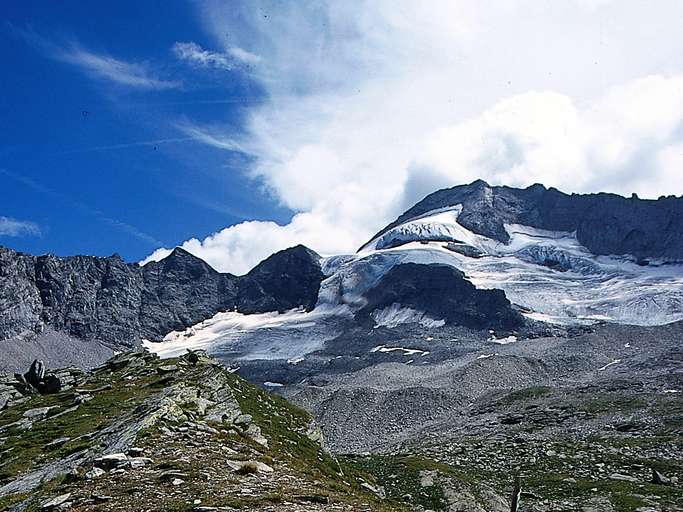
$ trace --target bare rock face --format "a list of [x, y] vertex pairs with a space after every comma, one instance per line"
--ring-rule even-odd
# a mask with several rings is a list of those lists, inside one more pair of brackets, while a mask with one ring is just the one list
[[0, 246], [0, 337], [10, 337], [27, 331], [32, 332], [40, 330], [42, 324], [41, 315], [43, 307], [39, 290], [35, 285], [35, 258], [29, 255], [22, 254]]
[[150, 339], [159, 339], [172, 330], [184, 329], [212, 316], [217, 312], [233, 309], [235, 305], [239, 278], [230, 274], [220, 274], [205, 262], [182, 249], [176, 248], [168, 257], [158, 262], [150, 262], [142, 268], [142, 288], [140, 302], [139, 318], [142, 335]]
[[503, 291], [478, 289], [466, 279], [462, 272], [448, 265], [406, 263], [395, 266], [386, 273], [378, 284], [366, 293], [367, 305], [357, 314], [361, 318], [369, 316], [374, 311], [389, 307], [395, 304], [425, 313], [431, 318], [444, 320], [448, 324], [459, 325], [474, 329], [493, 329], [512, 330], [521, 326], [524, 321], [522, 316], [512, 308]]
[[245, 313], [251, 313], [271, 311], [285, 311], [302, 305], [307, 310], [312, 310], [317, 301], [320, 284], [324, 277], [321, 269], [320, 258], [318, 254], [302, 245], [298, 246], [273, 254], [254, 268], [239, 281], [238, 310]]
[[311, 309], [315, 304], [322, 275], [318, 255], [303, 246], [299, 246], [274, 254], [243, 277], [218, 272], [201, 259], [178, 247], [166, 259], [141, 266], [124, 262], [118, 255], [104, 258], [83, 256], [61, 258], [51, 255], [36, 257], [0, 247], [0, 342], [15, 337], [37, 335], [47, 328], [81, 339], [102, 342], [113, 348], [126, 348], [138, 345], [142, 339], [159, 340], [170, 331], [187, 328], [220, 312], [236, 309], [248, 313], [280, 311], [300, 306]]
[[509, 236], [505, 229], [504, 224], [520, 224], [546, 230], [575, 232], [580, 243], [596, 255], [630, 255], [639, 260], [661, 258], [683, 261], [683, 239], [680, 235], [683, 230], [683, 198], [661, 197], [657, 200], [641, 200], [635, 195], [629, 198], [607, 193], [589, 194], [566, 194], [553, 188], [546, 189], [543, 185], [537, 184], [524, 189], [501, 186], [491, 186], [480, 179], [473, 183], [440, 190], [427, 196], [376, 235], [373, 239], [408, 220], [435, 209], [462, 204], [463, 209], [457, 221], [471, 231], [505, 243], [509, 241]]
[[61, 258], [51, 255], [35, 257], [34, 283], [39, 292], [42, 305], [41, 320], [45, 324], [80, 338], [110, 340], [120, 339], [124, 343], [129, 343], [131, 331], [139, 326], [134, 308], [139, 301], [142, 282], [135, 268], [127, 264], [117, 255], [106, 258], [80, 256]]

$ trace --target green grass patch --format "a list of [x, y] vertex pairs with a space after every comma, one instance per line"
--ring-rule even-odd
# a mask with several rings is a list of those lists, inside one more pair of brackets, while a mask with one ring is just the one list
[[544, 386], [532, 386], [527, 388], [522, 389], [511, 392], [499, 398], [496, 402], [501, 405], [511, 405], [517, 402], [536, 399], [547, 395], [551, 393], [551, 388]]

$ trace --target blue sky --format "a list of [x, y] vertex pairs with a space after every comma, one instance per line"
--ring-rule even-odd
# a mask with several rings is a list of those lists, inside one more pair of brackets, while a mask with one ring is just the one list
[[[218, 121], [236, 131], [240, 130], [246, 108], [262, 101], [263, 91], [239, 65], [229, 70], [193, 67], [175, 58], [171, 47], [178, 41], [206, 42], [193, 6], [185, 2], [95, 2], [85, 9], [83, 2], [19, 1], [3, 2], [0, 51], [5, 75], [0, 84], [0, 116], [3, 126], [0, 147], [0, 216], [26, 223], [9, 225], [0, 239], [1, 244], [33, 253], [108, 255], [116, 251], [129, 260], [139, 260], [161, 245], [172, 246], [194, 236], [202, 237], [242, 220], [267, 218], [285, 223], [291, 215], [288, 209], [280, 206], [242, 172], [251, 158], [238, 152], [229, 154], [198, 142], [175, 127], [187, 119], [204, 123]], [[143, 65], [141, 76], [159, 81], [132, 85], [115, 82], [58, 54], [79, 52]]]
[[198, 0], [97, 2], [8, 0], [0, 6], [0, 46], [3, 68], [0, 84], [0, 244], [33, 253], [108, 255], [117, 252], [130, 262], [162, 258], [179, 244], [220, 270], [241, 273], [275, 251], [301, 242], [325, 255], [351, 252], [400, 213], [432, 190], [483, 179], [493, 184], [525, 186], [538, 182], [570, 192], [607, 191], [650, 198], [683, 192], [683, 2], [660, 0], [655, 8], [641, 0], [505, 0], [486, 2], [475, 0], [296, 0]]

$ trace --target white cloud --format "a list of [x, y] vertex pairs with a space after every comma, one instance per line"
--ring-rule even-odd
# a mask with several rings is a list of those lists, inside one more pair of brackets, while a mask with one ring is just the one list
[[[312, 247], [326, 246], [333, 252], [342, 252], [355, 241], [354, 233], [340, 225], [336, 220], [318, 212], [297, 214], [288, 225], [281, 226], [273, 222], [255, 221], [248, 221], [224, 229], [200, 241], [194, 238], [183, 243], [181, 247], [205, 260], [217, 270], [240, 275], [245, 273], [257, 263], [274, 252], [299, 243]], [[156, 261], [170, 255], [171, 249], [161, 248], [139, 263], [143, 265], [150, 261]]]
[[0, 236], [8, 236], [12, 237], [25, 236], [39, 236], [41, 233], [40, 227], [34, 222], [18, 220], [10, 217], [0, 216]]
[[570, 192], [584, 192], [606, 190], [628, 195], [635, 191], [642, 197], [656, 197], [663, 194], [683, 194], [683, 178], [678, 178], [674, 163], [660, 156], [683, 140], [683, 74], [669, 77], [651, 76], [610, 89], [606, 94], [583, 106], [562, 94], [532, 92], [505, 99], [475, 118], [441, 127], [426, 134], [421, 143], [421, 154], [416, 160], [418, 169], [428, 168], [442, 177], [441, 183], [466, 182], [481, 178], [496, 184], [523, 186], [538, 182]]
[[238, 47], [228, 47], [225, 53], [206, 50], [194, 42], [175, 42], [171, 49], [178, 59], [185, 61], [200, 67], [230, 70], [240, 65], [254, 65], [260, 63], [261, 57]]
[[261, 60], [260, 56], [250, 52], [238, 47], [231, 47], [226, 52], [239, 61], [245, 64], [252, 65], [258, 64]]
[[172, 80], [167, 80], [157, 77], [147, 64], [128, 62], [106, 55], [98, 54], [85, 50], [79, 47], [75, 47], [68, 49], [60, 50], [54, 55], [59, 59], [77, 66], [93, 77], [117, 84], [134, 88], [159, 90], [179, 88], [182, 83]]
[[84, 49], [76, 40], [65, 44], [60, 44], [47, 39], [30, 28], [22, 28], [8, 23], [7, 27], [11, 33], [16, 35], [45, 55], [50, 58], [74, 65], [90, 77], [116, 84], [133, 88], [158, 90], [173, 89], [182, 87], [182, 82], [164, 79], [158, 76], [149, 64], [144, 62], [129, 62], [101, 53], [97, 53]]
[[522, 0], [516, 2], [434, 1], [427, 4], [378, 0], [350, 2], [244, 3], [237, 6], [208, 1], [202, 4], [204, 24], [226, 50], [236, 45], [263, 57], [254, 74], [269, 94], [269, 101], [251, 110], [245, 135], [225, 137], [218, 127], [193, 126], [197, 138], [216, 147], [239, 148], [257, 157], [250, 174], [260, 179], [282, 204], [298, 212], [289, 226], [247, 222], [227, 229], [203, 241], [189, 241], [185, 246], [221, 270], [242, 271], [274, 250], [302, 242], [323, 253], [352, 251], [410, 204], [434, 189], [483, 178], [493, 183], [522, 186], [537, 182], [575, 192], [605, 190], [650, 197], [683, 192], [677, 149], [683, 141], [683, 35], [677, 22], [683, 15], [683, 3], [662, 1], [655, 10], [636, 2], [567, 0], [550, 3]]
[[204, 49], [196, 43], [192, 42], [177, 42], [173, 45], [172, 50], [178, 59], [183, 60], [202, 67], [210, 67], [224, 69], [228, 70], [234, 68], [233, 64], [227, 55], [222, 53], [212, 52]]
[[234, 139], [218, 131], [203, 127], [201, 127], [185, 121], [176, 123], [176, 128], [188, 136], [186, 138], [220, 149], [239, 152], [248, 153], [247, 147]]

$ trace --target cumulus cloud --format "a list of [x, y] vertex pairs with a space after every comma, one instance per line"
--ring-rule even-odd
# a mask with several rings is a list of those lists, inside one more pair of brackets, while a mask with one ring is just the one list
[[623, 194], [637, 193], [643, 197], [655, 198], [660, 195], [683, 192], [683, 177], [678, 177], [675, 161], [662, 157], [683, 140], [680, 130], [683, 125], [683, 75], [665, 77], [657, 74], [610, 89], [604, 96], [581, 106], [567, 96], [555, 93], [527, 93], [503, 100], [475, 118], [439, 128], [426, 134], [421, 145], [421, 154], [416, 157], [419, 169], [428, 168], [442, 176], [441, 183], [451, 183], [455, 180], [468, 181], [480, 178], [499, 184], [523, 186], [538, 182], [564, 190], [582, 192], [607, 190]]
[[683, 5], [673, 1], [645, 11], [639, 2], [568, 0], [550, 3], [521, 0], [517, 2], [433, 1], [428, 10], [416, 3], [375, 0], [371, 2], [303, 2], [291, 4], [246, 2], [228, 7], [219, 2], [202, 3], [205, 27], [226, 50], [236, 44], [264, 58], [254, 74], [267, 92], [270, 100], [251, 109], [244, 135], [226, 137], [219, 127], [192, 125], [198, 139], [219, 148], [243, 150], [256, 157], [248, 173], [266, 186], [277, 200], [297, 213], [288, 225], [246, 222], [226, 229], [206, 239], [186, 241], [185, 247], [221, 270], [242, 272], [276, 249], [302, 242], [323, 253], [352, 251], [413, 202], [435, 189], [483, 178], [492, 183], [524, 186], [537, 182], [574, 192], [605, 190], [648, 197], [683, 192], [679, 149], [683, 141], [683, 71], [679, 57], [683, 49], [683, 36], [676, 21], [683, 15]]
[[[301, 243], [310, 247], [328, 246], [330, 253], [341, 253], [354, 243], [356, 238], [351, 226], [345, 228], [334, 219], [317, 212], [295, 214], [291, 222], [283, 226], [268, 221], [248, 221], [224, 229], [200, 241], [194, 238], [184, 242], [181, 247], [203, 259], [216, 269], [240, 275], [249, 271], [254, 265], [274, 252]], [[171, 250], [166, 248], [160, 248], [140, 262], [141, 265], [164, 258], [170, 254]]]
[[40, 227], [35, 222], [18, 220], [10, 217], [0, 216], [0, 236], [8, 236], [12, 237], [27, 236], [39, 236], [41, 233]]

